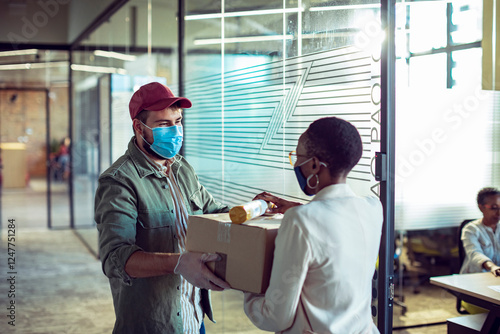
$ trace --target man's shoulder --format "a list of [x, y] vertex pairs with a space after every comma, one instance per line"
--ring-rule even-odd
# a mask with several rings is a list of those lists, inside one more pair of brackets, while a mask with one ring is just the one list
[[108, 177], [114, 178], [129, 177], [135, 174], [137, 174], [137, 170], [130, 155], [127, 152], [119, 158], [108, 168], [100, 174], [100, 179]]

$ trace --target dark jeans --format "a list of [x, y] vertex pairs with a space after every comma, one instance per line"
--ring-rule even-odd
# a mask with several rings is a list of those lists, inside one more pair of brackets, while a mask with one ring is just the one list
[[204, 322], [202, 321], [200, 329], [200, 334], [204, 334], [206, 333], [205, 329]]

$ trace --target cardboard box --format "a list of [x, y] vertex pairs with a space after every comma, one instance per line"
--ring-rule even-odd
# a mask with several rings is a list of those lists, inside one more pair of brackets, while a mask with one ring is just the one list
[[223, 214], [216, 214], [194, 215], [189, 217], [186, 246], [187, 251], [217, 253], [222, 256], [222, 261], [209, 263], [209, 267], [214, 271], [216, 275], [227, 281], [233, 289], [257, 293], [264, 293], [268, 287], [272, 266], [275, 239], [281, 222], [282, 215], [266, 216], [257, 217], [242, 224], [232, 224], [228, 213]]

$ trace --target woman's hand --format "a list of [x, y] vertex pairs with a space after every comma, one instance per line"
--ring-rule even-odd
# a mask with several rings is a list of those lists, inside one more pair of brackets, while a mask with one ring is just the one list
[[268, 211], [265, 212], [272, 213], [284, 213], [290, 208], [296, 206], [301, 205], [301, 203], [288, 201], [284, 199], [275, 196], [269, 193], [265, 192], [264, 192], [257, 195], [252, 200], [256, 200], [260, 199], [274, 204], [274, 206], [266, 210]]
[[490, 272], [496, 277], [500, 277], [500, 266], [497, 266], [495, 265], [490, 268]]
[[485, 261], [483, 264], [483, 268], [484, 268], [489, 271], [496, 277], [500, 277], [500, 266], [498, 266], [494, 263], [491, 261]]

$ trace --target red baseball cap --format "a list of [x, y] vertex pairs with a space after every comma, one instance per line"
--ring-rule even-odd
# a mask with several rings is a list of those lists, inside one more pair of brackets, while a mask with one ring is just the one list
[[143, 110], [158, 111], [167, 108], [178, 101], [181, 108], [189, 108], [193, 105], [189, 99], [182, 97], [175, 97], [171, 90], [166, 86], [157, 82], [153, 82], [141, 86], [133, 95], [129, 104], [129, 108], [131, 119], [133, 119]]

